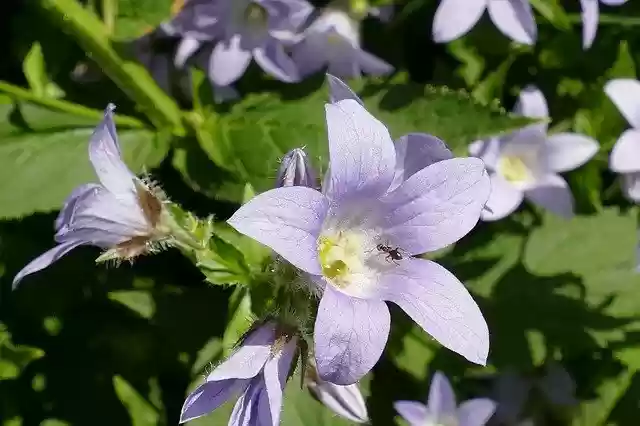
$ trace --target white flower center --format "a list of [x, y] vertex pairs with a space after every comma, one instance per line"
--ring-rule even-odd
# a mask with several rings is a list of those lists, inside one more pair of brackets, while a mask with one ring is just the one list
[[333, 34], [333, 40], [329, 39], [329, 43], [337, 42], [342, 43], [347, 42], [353, 46], [360, 46], [359, 24], [346, 13], [342, 11], [329, 8], [312, 24], [308, 30], [310, 32], [325, 33], [332, 30], [339, 34], [339, 36]]
[[244, 12], [244, 18], [246, 23], [250, 27], [262, 28], [266, 26], [268, 18], [268, 13], [266, 9], [260, 5], [256, 3], [250, 3], [246, 8]]
[[505, 155], [498, 160], [497, 171], [509, 182], [517, 185], [526, 183], [532, 180], [533, 177], [531, 171], [523, 159], [518, 156], [512, 155]]

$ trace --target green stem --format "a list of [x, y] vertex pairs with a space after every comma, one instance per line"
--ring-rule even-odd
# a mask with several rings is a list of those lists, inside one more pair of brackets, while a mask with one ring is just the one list
[[113, 34], [115, 27], [116, 15], [117, 17], [118, 4], [117, 0], [102, 0], [102, 17], [106, 28], [109, 34]]
[[[640, 26], [640, 17], [632, 16], [615, 15], [603, 14], [599, 14], [599, 24], [610, 25], [633, 26]], [[567, 14], [568, 21], [574, 24], [582, 24], [582, 16], [579, 14]]]
[[96, 62], [107, 76], [115, 82], [117, 86], [140, 107], [143, 112], [157, 128], [171, 126], [175, 135], [183, 136], [185, 132], [181, 119], [181, 112], [177, 104], [159, 87], [145, 69], [139, 64], [124, 59], [118, 55], [111, 45], [108, 33], [103, 22], [93, 13], [87, 10], [75, 0], [41, 0], [39, 4], [63, 30], [73, 36], [80, 46], [84, 49], [88, 56]]
[[[0, 81], [0, 93], [4, 93], [14, 98], [26, 101], [54, 110], [90, 118], [95, 118], [97, 122], [104, 117], [104, 112], [92, 109], [79, 104], [57, 99], [41, 97], [36, 95], [32, 92], [5, 82]], [[119, 114], [114, 117], [116, 125], [132, 128], [144, 128], [145, 124], [136, 118], [125, 116]]]

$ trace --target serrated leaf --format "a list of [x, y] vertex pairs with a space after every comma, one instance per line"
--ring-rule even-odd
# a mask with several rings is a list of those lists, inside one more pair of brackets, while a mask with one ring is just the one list
[[[231, 153], [225, 158], [224, 167], [233, 169], [240, 178], [251, 183], [257, 191], [261, 192], [272, 187], [280, 159], [292, 148], [305, 146], [309, 156], [322, 173], [328, 159], [324, 105], [329, 97], [325, 85], [305, 97], [284, 102], [272, 95], [262, 94], [250, 96], [232, 108], [229, 114], [221, 116], [212, 129], [215, 143], [224, 145]], [[388, 126], [394, 139], [410, 132], [425, 132], [440, 137], [459, 153], [465, 152], [467, 144], [479, 138], [504, 133], [531, 123], [530, 119], [511, 115], [496, 106], [485, 106], [474, 101], [468, 94], [447, 89], [394, 81], [386, 82], [372, 80], [363, 85], [354, 83], [370, 112]], [[211, 146], [201, 145], [212, 161], [219, 162], [224, 149], [218, 148], [213, 152]]]
[[[88, 143], [93, 130], [86, 128], [50, 133], [25, 133], [5, 138], [0, 143], [0, 214], [0, 218], [15, 218], [38, 212], [47, 212], [60, 208], [66, 198], [74, 188], [81, 184], [97, 181], [88, 157]], [[155, 133], [144, 130], [120, 131], [119, 138], [125, 161], [132, 170], [138, 172], [145, 167], [149, 168], [158, 164], [166, 154], [168, 147]]]
[[245, 262], [243, 254], [236, 247], [213, 234], [209, 241], [209, 245], [208, 250], [197, 252], [197, 261], [196, 265], [202, 272], [205, 276], [207, 281], [213, 284], [220, 285], [232, 285], [240, 283], [248, 283], [250, 276], [250, 271]]

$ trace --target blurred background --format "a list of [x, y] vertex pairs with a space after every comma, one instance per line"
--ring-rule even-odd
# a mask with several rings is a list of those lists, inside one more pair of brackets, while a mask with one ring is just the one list
[[[635, 274], [638, 208], [624, 199], [617, 178], [607, 170], [609, 151], [627, 125], [602, 88], [612, 78], [636, 78], [640, 57], [640, 2], [631, 0], [621, 7], [602, 7], [598, 35], [590, 50], [583, 50], [579, 1], [532, 0], [538, 29], [536, 46], [515, 44], [497, 30], [486, 14], [469, 34], [448, 44], [433, 43], [431, 31], [437, 0], [397, 0], [393, 16], [387, 23], [370, 16], [362, 21], [362, 45], [388, 62], [414, 82], [465, 90], [481, 106], [501, 104], [509, 111], [521, 89], [530, 83], [539, 87], [547, 98], [551, 117], [550, 132], [575, 131], [598, 139], [602, 149], [589, 164], [567, 175], [577, 206], [577, 217], [568, 223], [527, 206], [503, 221], [480, 225], [466, 239], [435, 257], [469, 286], [487, 318], [493, 343], [488, 368], [475, 367], [434, 343], [398, 309], [393, 310], [394, 326], [385, 355], [363, 384], [373, 425], [401, 424], [391, 404], [398, 399], [424, 400], [433, 371], [442, 370], [450, 377], [460, 398], [495, 394], [495, 378], [508, 370], [530, 377], [543, 377], [551, 365], [561, 364], [573, 381], [568, 387], [576, 401], [559, 409], [535, 394], [527, 405], [539, 425], [636, 425], [640, 416], [640, 278]], [[85, 156], [88, 132], [100, 118], [72, 119], [40, 113], [25, 96], [10, 87], [29, 89], [48, 99], [62, 99], [101, 111], [109, 101], [118, 105], [117, 113], [146, 120], [137, 105], [87, 55], [77, 37], [64, 31], [41, 0], [6, 0], [0, 4], [0, 80], [12, 86], [0, 86], [0, 221], [0, 426], [63, 425], [176, 425], [185, 394], [220, 359], [224, 329], [233, 316], [229, 309], [233, 288], [208, 285], [191, 262], [172, 250], [114, 267], [93, 264], [99, 249], [79, 248], [45, 271], [29, 277], [15, 292], [10, 288], [13, 277], [28, 261], [53, 246], [54, 205], [68, 190], [53, 188], [58, 181], [74, 182], [90, 173]], [[134, 155], [173, 200], [199, 215], [225, 220], [238, 207], [238, 185], [214, 164], [192, 134], [179, 138], [158, 133], [152, 136], [140, 133]], [[101, 17], [118, 53], [142, 63], [185, 112], [192, 109], [195, 60], [184, 70], [172, 65], [180, 38], [159, 34], [156, 27], [181, 11], [182, 0], [119, 0], [111, 12], [98, 0], [82, 2]], [[289, 383], [283, 425], [350, 425], [324, 408], [296, 383]], [[291, 86], [271, 81], [253, 64], [236, 86], [242, 98], [254, 92], [280, 92], [282, 102], [301, 99], [322, 84], [322, 74]], [[193, 421], [198, 425], [226, 424], [228, 412]], [[290, 143], [304, 146], [306, 132]], [[206, 87], [205, 102], [213, 104], [211, 88]], [[464, 126], [464, 114], [448, 121]], [[220, 115], [234, 107], [218, 105]], [[457, 144], [455, 152], [464, 153], [464, 145]], [[243, 142], [252, 143], [252, 133]]]

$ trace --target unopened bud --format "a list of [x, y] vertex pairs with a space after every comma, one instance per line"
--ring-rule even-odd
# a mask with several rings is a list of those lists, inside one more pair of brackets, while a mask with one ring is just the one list
[[332, 383], [324, 381], [318, 377], [314, 366], [311, 365], [307, 367], [307, 385], [311, 393], [322, 403], [337, 414], [354, 422], [359, 423], [365, 423], [369, 421], [368, 414], [364, 399], [359, 389], [357, 384], [353, 384], [345, 386], [336, 385]]
[[276, 181], [276, 187], [304, 186], [312, 188], [317, 188], [317, 174], [309, 162], [306, 154], [302, 148], [296, 148], [287, 153], [282, 160]]

